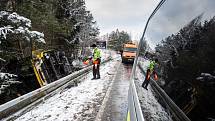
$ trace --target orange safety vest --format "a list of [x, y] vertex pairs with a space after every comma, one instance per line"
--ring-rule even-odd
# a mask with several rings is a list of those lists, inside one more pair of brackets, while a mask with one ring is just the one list
[[100, 62], [98, 60], [94, 60], [93, 63], [94, 64], [98, 64]]

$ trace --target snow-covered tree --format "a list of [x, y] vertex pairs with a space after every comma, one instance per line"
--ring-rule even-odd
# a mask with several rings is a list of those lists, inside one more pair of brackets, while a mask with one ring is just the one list
[[[69, 31], [70, 31], [70, 36], [72, 36], [68, 39], [69, 44], [72, 44], [78, 41], [83, 43], [86, 44], [92, 43], [92, 41], [94, 41], [96, 37], [99, 33], [96, 23], [93, 19], [93, 17], [89, 10], [87, 12], [84, 0], [58, 0], [58, 4], [59, 4], [57, 11], [57, 18], [58, 18], [62, 21], [64, 21], [69, 24], [72, 25]], [[62, 20], [63, 19], [65, 20]]]
[[[214, 108], [209, 108], [215, 106], [215, 100], [214, 96], [215, 88], [214, 89], [215, 83], [214, 84], [215, 78], [214, 79], [215, 72], [215, 66], [214, 62], [215, 58], [214, 54], [215, 52], [215, 38], [214, 34], [215, 30], [215, 17], [214, 17], [208, 21], [201, 22], [201, 14], [186, 25], [186, 26], [179, 30], [179, 32], [171, 35], [165, 38], [156, 48], [156, 55], [161, 64], [161, 65], [164, 70], [162, 76], [166, 82], [164, 86], [165, 91], [169, 94], [172, 99], [183, 109], [186, 105], [190, 103], [190, 102], [197, 103], [193, 109], [202, 112], [203, 110], [207, 110], [211, 113], [214, 112]], [[201, 114], [206, 117], [207, 114]], [[207, 100], [207, 103], [204, 101]], [[192, 89], [192, 91], [189, 90]]]
[[44, 34], [40, 32], [28, 30], [31, 28], [31, 20], [28, 19], [22, 16], [21, 16], [16, 13], [15, 12], [11, 13], [4, 11], [0, 11], [0, 42], [5, 41], [7, 41], [7, 36], [9, 36], [13, 34], [17, 35], [21, 35], [22, 38], [30, 42], [31, 41], [36, 41], [40, 42], [45, 43], [44, 38]]
[[[8, 1], [1, 2], [1, 6], [0, 10], [11, 11], [15, 11], [21, 15], [25, 16], [32, 21], [32, 30], [42, 31], [45, 34], [46, 46], [42, 46], [42, 48], [49, 49], [59, 49], [65, 51], [66, 53], [75, 55], [80, 49], [81, 46], [83, 51], [87, 45], [88, 47], [97, 40], [97, 35], [99, 34], [99, 30], [96, 24], [96, 22], [93, 18], [92, 14], [86, 8], [84, 0], [27, 0], [29, 1], [21, 0], [18, 1], [10, 0]], [[37, 49], [39, 46], [41, 49], [41, 45], [36, 45]]]
[[[64, 51], [70, 62], [80, 53], [80, 48], [81, 46], [83, 51], [87, 45], [88, 46], [95, 41], [99, 31], [94, 20], [92, 14], [86, 9], [84, 0], [2, 0], [0, 3], [0, 44], [0, 72], [11, 73], [18, 75], [20, 81], [27, 80], [28, 76], [33, 73], [31, 69], [31, 64], [29, 56], [32, 48], [49, 50]], [[31, 80], [35, 80], [33, 76], [31, 76]]]
[[151, 51], [151, 49], [146, 39], [145, 38], [141, 44], [140, 49], [140, 55], [142, 56], [147, 55], [145, 54]]
[[16, 81], [17, 75], [6, 73], [1, 73], [0, 71], [0, 96], [3, 92], [4, 93], [9, 90], [7, 89], [11, 87], [9, 86], [13, 84], [18, 84], [22, 82]]
[[[4, 11], [0, 11], [0, 59], [1, 63], [0, 74], [0, 96], [4, 95], [8, 95], [8, 97], [3, 99], [6, 99], [10, 97], [12, 99], [17, 96], [17, 92], [15, 90], [17, 87], [21, 82], [16, 80], [18, 76], [13, 74], [7, 73], [2, 73], [5, 72], [13, 72], [13, 70], [8, 70], [4, 68], [5, 64], [7, 64], [12, 59], [20, 58], [23, 57], [23, 52], [21, 57], [19, 53], [24, 50], [20, 50], [20, 49], [24, 49], [25, 45], [31, 46], [30, 45], [30, 43], [38, 42], [40, 43], [44, 43], [45, 45], [44, 35], [43, 33], [36, 31], [31, 31], [31, 20], [22, 16], [21, 16], [14, 12], [12, 13]], [[21, 48], [17, 48], [18, 45]], [[14, 97], [10, 96], [15, 95]], [[3, 100], [0, 102], [4, 102]], [[14, 90], [14, 94], [13, 93]]]
[[117, 28], [116, 32], [114, 31], [109, 34], [108, 44], [109, 48], [119, 51], [120, 50], [123, 48], [123, 44], [128, 42], [132, 40], [131, 39], [128, 33], [124, 31], [120, 31], [120, 33], [118, 29]]
[[44, 35], [43, 33], [36, 31], [31, 31], [31, 20], [22, 16], [21, 16], [14, 12], [12, 13], [4, 11], [0, 11], [0, 50], [6, 55], [13, 53], [13, 57], [14, 56], [20, 57], [20, 54], [22, 55], [21, 57], [24, 57], [23, 51], [26, 47], [30, 47], [32, 43], [38, 42], [40, 43], [44, 43], [45, 45]]

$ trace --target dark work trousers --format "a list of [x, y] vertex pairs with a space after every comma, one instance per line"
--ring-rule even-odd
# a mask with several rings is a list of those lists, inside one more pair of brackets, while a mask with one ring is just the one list
[[[147, 89], [150, 79], [151, 74], [150, 69], [147, 69], [147, 73], [146, 74], [145, 79], [142, 85], [143, 88]], [[155, 76], [156, 72], [155, 71], [152, 72]]]
[[100, 59], [96, 59], [99, 61], [97, 65], [97, 67], [94, 63], [93, 66], [93, 78], [100, 78]]
[[149, 85], [150, 77], [150, 69], [147, 69], [147, 70], [144, 82], [143, 81], [142, 87], [147, 89], [148, 83]]

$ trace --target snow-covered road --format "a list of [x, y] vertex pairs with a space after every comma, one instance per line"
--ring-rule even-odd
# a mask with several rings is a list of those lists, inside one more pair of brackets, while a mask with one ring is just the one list
[[107, 101], [103, 104], [104, 108], [103, 111], [99, 112], [101, 113], [99, 117], [97, 117], [96, 121], [125, 121], [127, 116], [128, 106], [128, 93], [130, 81], [130, 77], [132, 69], [132, 65], [130, 64], [121, 64], [121, 58], [119, 64], [118, 62], [118, 67], [119, 67], [114, 79], [111, 87], [109, 91], [109, 94], [105, 97], [107, 97]]
[[101, 66], [101, 79], [95, 80], [91, 80], [92, 76], [92, 73], [90, 73], [80, 81], [82, 82], [77, 85], [79, 86], [69, 88], [62, 91], [58, 93], [52, 97], [46, 100], [42, 103], [36, 106], [30, 111], [15, 120], [18, 121], [38, 121], [42, 120], [49, 121], [85, 121], [94, 120], [108, 88], [111, 82], [114, 75], [108, 73], [115, 73], [117, 60], [116, 59], [112, 61], [105, 64], [105, 65]]
[[[67, 88], [59, 92], [55, 95], [45, 100], [41, 103], [37, 105], [31, 110], [15, 120], [18, 121], [73, 121], [94, 121], [95, 119], [98, 121], [118, 121], [125, 120], [127, 109], [127, 100], [129, 84], [129, 80], [131, 72], [132, 66], [128, 65], [121, 64], [119, 56], [114, 53], [110, 53], [114, 59], [113, 60], [101, 66], [101, 79], [95, 80], [91, 80], [92, 76], [92, 72], [83, 77], [78, 85], [78, 86]], [[147, 91], [140, 86], [144, 80], [144, 76], [138, 67], [136, 72], [137, 78], [135, 82], [144, 117], [146, 120], [161, 121], [170, 121], [172, 120], [166, 112], [164, 108], [159, 104], [151, 87], [149, 86]], [[143, 67], [146, 68], [149, 62], [143, 59]]]
[[[137, 75], [137, 80], [135, 80], [135, 84], [136, 84], [137, 91], [141, 106], [144, 118], [148, 121], [172, 121], [171, 117], [169, 116], [165, 110], [160, 104], [157, 100], [155, 93], [151, 87], [150, 83], [148, 86], [148, 91], [141, 87], [142, 84], [144, 79], [145, 79], [145, 75], [143, 74], [139, 68], [138, 67], [136, 71]], [[148, 65], [149, 65], [149, 61], [144, 59], [142, 61], [141, 59], [141, 64], [144, 69], [145, 70], [146, 70]]]

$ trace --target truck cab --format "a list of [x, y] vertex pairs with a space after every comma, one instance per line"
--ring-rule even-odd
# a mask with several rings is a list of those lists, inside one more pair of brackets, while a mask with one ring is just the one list
[[133, 63], [136, 56], [137, 46], [137, 44], [130, 42], [125, 44], [124, 43], [122, 54], [122, 63], [128, 62], [132, 62]]

